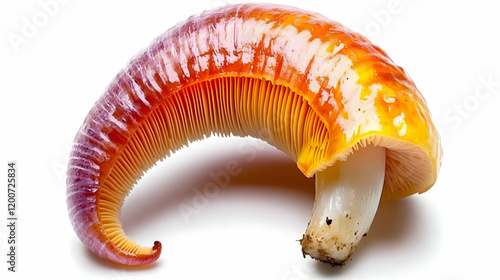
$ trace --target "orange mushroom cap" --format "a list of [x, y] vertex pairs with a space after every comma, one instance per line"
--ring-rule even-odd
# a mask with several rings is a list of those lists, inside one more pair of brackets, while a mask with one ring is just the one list
[[242, 4], [228, 6], [188, 18], [160, 36], [121, 71], [89, 113], [76, 137], [68, 169], [67, 198], [71, 221], [77, 234], [89, 249], [104, 258], [130, 265], [150, 263], [159, 257], [161, 246], [159, 242], [152, 248], [138, 246], [125, 236], [119, 222], [120, 207], [131, 188], [147, 169], [164, 156], [190, 142], [213, 133], [259, 136], [287, 153], [307, 177], [345, 158], [357, 148], [370, 144], [387, 148], [385, 180], [382, 198], [393, 199], [427, 191], [434, 183], [438, 174], [442, 153], [439, 137], [423, 98], [408, 75], [390, 59], [384, 51], [373, 45], [364, 37], [321, 15], [286, 6]]

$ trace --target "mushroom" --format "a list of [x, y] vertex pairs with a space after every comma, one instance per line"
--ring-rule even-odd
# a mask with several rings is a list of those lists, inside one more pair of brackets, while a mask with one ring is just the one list
[[287, 6], [242, 4], [228, 6], [188, 18], [158, 37], [150, 46], [133, 58], [111, 83], [90, 111], [76, 136], [69, 161], [67, 183], [67, 201], [70, 219], [77, 235], [90, 250], [101, 257], [127, 265], [149, 264], [159, 258], [162, 246], [157, 240], [152, 247], [140, 246], [126, 236], [119, 220], [121, 207], [125, 198], [141, 176], [159, 160], [191, 142], [214, 134], [258, 137], [275, 146], [296, 161], [299, 169], [308, 177], [316, 175], [316, 197], [311, 221], [301, 241], [303, 254], [331, 264], [342, 264], [348, 260], [371, 225], [380, 200], [389, 200], [427, 191], [435, 182], [441, 162], [442, 153], [438, 134], [433, 124], [425, 101], [408, 75], [389, 58], [386, 53], [362, 36], [318, 14]]

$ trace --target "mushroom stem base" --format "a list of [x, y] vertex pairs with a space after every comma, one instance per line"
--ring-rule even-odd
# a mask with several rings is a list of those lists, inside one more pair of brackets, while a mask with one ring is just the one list
[[385, 172], [385, 148], [381, 147], [367, 146], [356, 151], [343, 162], [339, 162], [316, 174], [316, 197], [312, 217], [306, 232], [301, 240], [303, 254], [324, 262], [334, 265], [342, 265], [351, 257], [362, 237], [366, 235], [372, 222], [378, 207], [383, 187]]

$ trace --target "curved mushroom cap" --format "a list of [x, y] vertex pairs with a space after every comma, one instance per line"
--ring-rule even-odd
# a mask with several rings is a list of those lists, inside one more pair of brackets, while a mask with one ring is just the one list
[[264, 131], [262, 139], [284, 151], [295, 160], [303, 173], [309, 177], [340, 160], [345, 160], [354, 149], [369, 144], [387, 147], [383, 198], [390, 199], [426, 191], [435, 182], [441, 160], [440, 141], [423, 98], [408, 75], [379, 48], [373, 45], [364, 37], [321, 15], [286, 6], [242, 4], [228, 6], [188, 18], [158, 37], [148, 48], [136, 56], [116, 77], [88, 114], [75, 139], [68, 167], [67, 200], [71, 221], [78, 236], [96, 254], [117, 262], [132, 265], [150, 263], [159, 257], [161, 245], [156, 242], [153, 248], [139, 246], [126, 237], [119, 221], [120, 209], [125, 197], [143, 173], [157, 161], [191, 141], [216, 133], [259, 137], [259, 131]]

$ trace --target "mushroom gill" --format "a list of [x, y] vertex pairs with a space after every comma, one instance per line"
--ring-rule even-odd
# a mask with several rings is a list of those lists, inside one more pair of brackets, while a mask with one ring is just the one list
[[77, 235], [90, 250], [103, 258], [129, 265], [147, 264], [156, 260], [162, 251], [160, 241], [152, 247], [140, 246], [126, 236], [119, 220], [121, 207], [125, 198], [143, 174], [159, 160], [194, 141], [214, 134], [258, 137], [285, 152], [307, 177], [316, 176], [316, 198], [311, 221], [301, 241], [303, 254], [333, 264], [342, 264], [350, 258], [361, 238], [369, 229], [380, 200], [395, 199], [428, 190], [435, 182], [441, 161], [441, 150], [439, 138], [423, 98], [408, 75], [379, 48], [371, 44], [367, 39], [320, 15], [285, 6], [240, 4], [202, 13], [180, 23], [160, 36], [120, 72], [91, 110], [76, 136], [68, 168], [67, 199], [70, 218]]
[[153, 248], [139, 246], [126, 236], [119, 221], [121, 207], [125, 198], [141, 176], [159, 160], [187, 144], [216, 132], [223, 135], [250, 136], [262, 139], [285, 152], [294, 160], [303, 150], [313, 158], [323, 158], [327, 143], [328, 135], [327, 129], [303, 98], [284, 86], [275, 85], [263, 79], [244, 77], [223, 77], [201, 82], [184, 88], [173, 94], [160, 103], [138, 127], [116, 160], [109, 174], [103, 179], [96, 203], [98, 216], [103, 228], [111, 243], [123, 250], [138, 255], [150, 255]]

